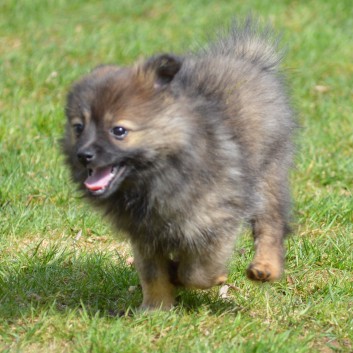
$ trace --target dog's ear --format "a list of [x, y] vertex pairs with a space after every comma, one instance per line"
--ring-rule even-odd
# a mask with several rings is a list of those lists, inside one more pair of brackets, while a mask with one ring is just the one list
[[144, 69], [147, 71], [152, 70], [155, 74], [155, 85], [158, 87], [166, 86], [172, 81], [180, 69], [182, 65], [183, 59], [177, 56], [169, 54], [162, 54], [160, 55], [154, 56], [149, 59], [145, 62]]

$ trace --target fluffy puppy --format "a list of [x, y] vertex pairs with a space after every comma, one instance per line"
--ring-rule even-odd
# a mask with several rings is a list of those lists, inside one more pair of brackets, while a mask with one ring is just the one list
[[251, 224], [255, 243], [255, 256], [247, 271], [248, 277], [254, 280], [267, 281], [279, 279], [283, 271], [284, 255], [283, 239], [288, 229], [290, 198], [288, 187], [288, 174], [293, 154], [292, 136], [295, 125], [278, 64], [280, 60], [275, 43], [268, 31], [261, 31], [254, 21], [249, 20], [243, 25], [234, 24], [227, 35], [222, 35], [198, 52], [179, 56], [168, 54], [157, 55], [128, 67], [101, 66], [74, 84], [68, 96], [66, 109], [67, 123], [63, 149], [74, 180], [93, 204], [107, 214], [114, 225], [125, 232], [130, 239], [143, 292], [142, 309], [168, 309], [173, 306], [175, 285], [204, 289], [225, 282], [227, 274], [226, 264], [232, 253], [234, 242], [243, 224]]

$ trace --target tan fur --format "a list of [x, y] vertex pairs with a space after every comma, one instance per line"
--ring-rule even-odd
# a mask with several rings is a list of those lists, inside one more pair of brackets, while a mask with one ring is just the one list
[[[175, 289], [170, 280], [167, 260], [163, 257], [155, 259], [151, 259], [145, 258], [144, 254], [139, 251], [138, 247], [133, 247], [133, 249], [135, 258], [134, 263], [140, 275], [140, 279], [143, 293], [143, 301], [141, 305], [141, 309], [147, 309], [151, 310], [156, 309], [160, 309], [167, 310], [172, 308], [175, 302], [174, 295], [175, 297]], [[151, 264], [150, 266], [146, 266], [147, 263]]]

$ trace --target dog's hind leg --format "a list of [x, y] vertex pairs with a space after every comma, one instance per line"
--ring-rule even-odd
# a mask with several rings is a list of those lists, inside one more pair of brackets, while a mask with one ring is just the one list
[[287, 180], [285, 172], [281, 175], [281, 171], [274, 168], [267, 173], [267, 178], [263, 183], [260, 190], [262, 196], [263, 204], [260, 211], [255, 216], [252, 222], [253, 232], [255, 247], [255, 255], [253, 260], [247, 270], [247, 275], [251, 280], [266, 281], [272, 281], [280, 279], [283, 272], [285, 251], [284, 250], [284, 237], [289, 230], [288, 221], [289, 206], [290, 202], [289, 192], [287, 186]]

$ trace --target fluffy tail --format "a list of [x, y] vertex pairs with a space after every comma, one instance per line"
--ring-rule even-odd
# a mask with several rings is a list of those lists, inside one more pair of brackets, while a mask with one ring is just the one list
[[233, 20], [230, 29], [227, 33], [220, 33], [217, 40], [212, 43], [206, 50], [209, 54], [216, 56], [230, 56], [237, 59], [242, 59], [262, 68], [264, 70], [276, 70], [283, 56], [283, 52], [278, 50], [279, 37], [275, 35], [270, 26], [263, 27], [258, 20], [255, 20], [250, 16], [242, 23]]

